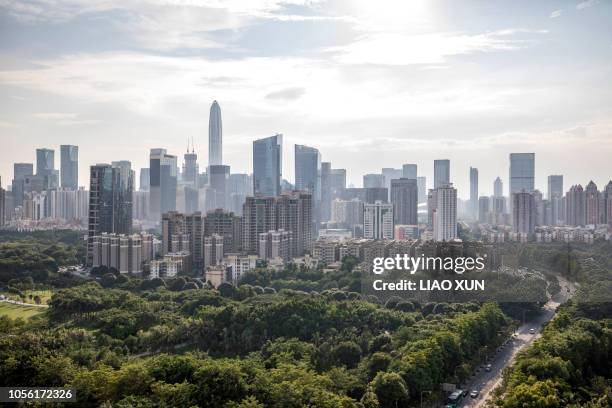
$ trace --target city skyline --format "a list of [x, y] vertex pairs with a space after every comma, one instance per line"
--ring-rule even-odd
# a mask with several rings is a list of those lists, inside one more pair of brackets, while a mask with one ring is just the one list
[[[478, 184], [478, 169], [470, 166], [468, 170], [468, 180], [465, 186], [466, 191], [456, 188], [459, 193], [457, 197], [471, 205], [471, 200], [474, 196], [474, 192], [478, 192], [476, 198], [487, 196], [493, 197], [497, 195], [496, 184], [501, 180], [501, 192], [503, 196], [508, 197], [512, 186], [512, 171], [513, 157], [521, 157], [529, 156], [531, 163], [527, 173], [535, 175], [530, 182], [533, 188], [526, 188], [528, 192], [538, 191], [548, 198], [549, 196], [551, 179], [560, 178], [560, 192], [564, 195], [570, 188], [563, 189], [563, 180], [571, 177], [566, 174], [539, 176], [535, 167], [538, 156], [534, 153], [513, 153], [507, 155], [509, 174], [505, 180], [502, 176], [498, 176], [490, 182], [486, 180]], [[45, 183], [57, 184], [57, 187], [66, 188], [59, 181], [64, 177], [61, 171], [62, 163], [54, 164], [55, 148], [35, 148], [35, 159], [31, 162], [11, 162], [11, 174], [20, 177], [27, 174], [42, 175], [46, 172], [51, 172], [51, 181], [45, 179]], [[188, 148], [181, 159], [176, 155], [170, 155], [165, 148], [152, 148], [148, 150], [150, 156], [161, 152], [171, 158], [175, 165], [175, 172], [181, 171], [181, 177], [187, 177], [184, 181], [196, 182], [191, 178], [209, 171], [211, 166], [205, 167], [201, 173], [197, 173], [200, 161], [208, 158], [201, 159]], [[361, 181], [352, 186], [357, 188], [368, 187], [385, 187], [390, 195], [391, 180], [398, 180], [402, 178], [407, 166], [411, 167], [410, 172], [416, 169], [417, 164], [404, 164], [398, 169], [383, 167], [379, 173], [360, 174]], [[148, 172], [150, 167], [137, 168], [131, 160], [121, 160], [97, 161], [93, 164], [83, 165], [78, 158], [70, 164], [69, 177], [74, 177], [75, 169], [78, 169], [78, 174], [82, 173], [81, 167], [85, 166], [87, 173], [93, 166], [121, 162], [128, 163], [136, 172], [140, 173], [140, 179], [137, 186], [134, 182], [135, 190], [149, 190], [150, 185], [148, 180], [144, 181], [141, 173], [144, 171]], [[604, 175], [597, 176], [593, 174], [584, 179], [570, 185], [586, 185], [592, 182], [599, 188], [605, 188], [611, 177]], [[444, 179], [440, 186], [449, 183], [456, 184], [452, 175], [448, 173], [448, 168], [453, 168], [452, 163], [447, 159], [437, 159], [432, 162], [433, 174], [437, 166], [443, 167], [449, 180]], [[285, 156], [285, 149], [282, 142], [278, 144], [280, 151], [280, 161], [285, 162], [288, 157], [295, 158], [298, 150], [303, 148], [312, 149], [318, 152], [317, 148], [296, 144], [292, 150], [293, 155]], [[253, 177], [253, 168], [242, 173], [234, 171], [230, 164], [212, 166], [213, 170], [218, 167], [228, 171], [227, 176], [233, 175], [237, 176], [244, 175]], [[296, 190], [302, 190], [309, 191], [309, 188], [299, 188], [297, 179], [287, 179], [280, 173], [280, 181], [286, 180], [293, 184]], [[278, 137], [285, 138], [281, 133], [274, 136], [253, 140], [252, 150], [260, 142], [270, 140]], [[416, 180], [426, 177], [427, 181], [427, 189], [434, 189], [435, 177], [430, 178], [419, 175]], [[64, 148], [69, 148], [76, 151], [78, 156], [79, 146], [67, 145], [60, 145], [60, 152], [65, 156]], [[91, 178], [87, 177], [87, 183], [79, 182], [77, 188], [67, 187], [68, 189], [89, 188]], [[532, 180], [544, 178], [546, 183], [540, 186]], [[474, 170], [476, 175], [476, 185], [471, 184]], [[516, 188], [517, 192], [525, 190], [524, 186]], [[604, 181], [601, 183], [596, 182], [600, 177]], [[348, 188], [351, 184], [347, 179], [346, 184]], [[396, 173], [397, 177], [387, 177]], [[321, 169], [319, 169], [319, 180], [321, 177]], [[30, 170], [21, 170], [27, 166]], [[477, 208], [470, 210], [477, 213]], [[148, 165], [152, 163], [150, 158]], [[345, 171], [347, 169], [337, 169]], [[269, 194], [273, 196], [278, 194]], [[10, 182], [6, 184], [10, 186]]]
[[235, 172], [250, 172], [253, 162], [248, 148], [253, 140], [281, 132], [284, 136], [283, 176], [293, 181], [292, 144], [306, 144], [316, 148], [336, 168], [346, 168], [348, 182], [360, 186], [361, 175], [416, 162], [422, 175], [433, 180], [432, 160], [443, 158], [451, 160], [451, 179], [464, 199], [469, 188], [469, 166], [478, 167], [482, 194], [492, 194], [490, 181], [500, 175], [508, 186], [506, 159], [509, 152], [535, 152], [538, 157], [535, 186], [545, 191], [547, 175], [564, 173], [566, 185], [588, 182], [589, 177], [602, 186], [611, 172], [608, 158], [612, 155], [612, 90], [604, 85], [610, 76], [612, 3], [595, 1], [525, 2], [525, 8], [499, 3], [432, 1], [391, 2], [384, 8], [370, 2], [243, 2], [195, 4], [73, 1], [32, 2], [32, 7], [19, 9], [13, 1], [0, 6], [3, 40], [0, 46], [0, 138], [8, 145], [0, 154], [0, 175], [11, 180], [11, 162], [33, 162], [31, 147], [51, 147], [59, 152], [59, 144], [80, 146], [79, 184], [88, 185], [88, 165], [120, 159], [131, 160], [134, 169], [147, 167], [149, 148], [163, 148], [180, 158], [186, 137], [192, 139], [202, 169], [208, 164], [208, 110], [213, 99], [223, 106], [223, 162]]

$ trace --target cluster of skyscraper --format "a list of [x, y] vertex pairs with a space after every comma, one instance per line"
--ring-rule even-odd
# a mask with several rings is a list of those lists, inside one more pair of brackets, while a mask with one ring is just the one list
[[594, 182], [589, 182], [585, 190], [581, 185], [572, 186], [564, 195], [563, 175], [549, 175], [547, 195], [544, 199], [542, 192], [535, 188], [535, 153], [511, 153], [510, 157], [509, 188], [508, 203], [503, 195], [503, 185], [499, 176], [494, 183], [494, 193], [492, 197], [480, 196], [476, 205], [475, 198], [477, 196], [478, 174], [471, 169], [470, 174], [471, 187], [470, 204], [474, 216], [481, 224], [500, 225], [511, 225], [514, 232], [527, 235], [533, 234], [537, 226], [568, 226], [579, 227], [603, 225], [612, 225], [612, 181], [600, 192]]
[[[562, 175], [549, 175], [547, 198], [535, 189], [535, 153], [511, 153], [508, 196], [504, 196], [502, 178], [495, 179], [493, 196], [479, 196], [479, 169], [469, 167], [469, 201], [461, 202], [451, 181], [450, 160], [435, 160], [433, 164], [433, 188], [427, 190], [426, 178], [418, 175], [418, 164], [408, 163], [399, 168], [382, 168], [380, 173], [364, 174], [362, 187], [347, 187], [346, 169], [333, 169], [330, 161], [323, 161], [319, 150], [310, 146], [295, 144], [295, 185], [283, 180], [283, 136], [279, 134], [252, 141], [253, 170], [251, 174], [231, 173], [230, 166], [223, 163], [221, 108], [215, 100], [210, 109], [208, 142], [208, 165], [201, 171], [192, 141], [188, 143], [181, 168], [177, 157], [160, 148], [150, 149], [149, 167], [140, 169], [138, 190], [130, 161], [91, 165], [89, 191], [78, 187], [78, 146], [61, 145], [61, 170], [55, 170], [53, 149], [36, 149], [36, 172], [32, 163], [15, 163], [11, 190], [5, 192], [0, 183], [0, 221], [57, 219], [74, 220], [87, 225], [91, 263], [106, 243], [123, 241], [112, 237], [131, 236], [134, 229], [158, 228], [162, 232], [164, 255], [173, 259], [189, 254], [189, 264], [198, 267], [215, 265], [228, 255], [286, 259], [310, 253], [317, 237], [345, 236], [381, 240], [416, 238], [438, 241], [451, 241], [458, 238], [457, 226], [458, 216], [482, 225], [509, 226], [518, 234], [532, 234], [538, 225], [565, 225], [576, 226], [612, 224], [612, 181], [600, 192], [592, 181], [583, 189], [581, 185], [573, 186], [564, 195]], [[132, 239], [141, 243], [142, 237]]]
[[3, 190], [0, 205], [0, 226], [14, 220], [30, 220], [37, 221], [47, 219], [60, 219], [74, 225], [83, 224], [87, 216], [87, 209], [88, 195], [87, 191], [78, 187], [78, 147], [71, 145], [60, 145], [60, 170], [55, 169], [55, 151], [47, 148], [36, 149], [36, 172], [33, 163], [13, 163], [14, 174], [10, 191], [7, 192]]

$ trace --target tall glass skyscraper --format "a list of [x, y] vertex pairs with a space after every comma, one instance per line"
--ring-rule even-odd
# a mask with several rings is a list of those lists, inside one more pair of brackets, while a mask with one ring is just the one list
[[494, 181], [494, 197], [503, 197], [503, 183], [500, 177], [497, 177]]
[[211, 106], [209, 120], [209, 165], [222, 165], [222, 120], [220, 107], [216, 99]]
[[177, 180], [177, 160], [176, 156], [168, 155], [165, 149], [156, 148], [151, 150], [149, 171], [150, 179], [150, 191], [149, 216], [152, 221], [160, 222], [162, 213], [176, 210]]
[[418, 199], [419, 203], [423, 203], [427, 201], [427, 184], [426, 177], [424, 176], [417, 176], [418, 195]]
[[299, 145], [295, 144], [295, 189], [310, 192], [313, 196], [315, 203], [321, 199], [321, 156], [319, 150], [315, 148], [303, 145]]
[[150, 186], [150, 173], [149, 168], [141, 168], [140, 171], [140, 175], [139, 190], [142, 191], [148, 191]]
[[33, 176], [33, 163], [14, 163], [14, 175], [12, 183], [12, 190], [14, 202], [15, 207], [23, 205], [24, 184], [24, 180], [26, 176]]
[[447, 159], [443, 160], [434, 160], [434, 189], [441, 187], [450, 183], [450, 160]]
[[182, 182], [186, 183], [193, 187], [197, 187], [197, 176], [199, 172], [199, 167], [197, 163], [197, 155], [192, 148], [191, 152], [187, 151], [184, 155], [184, 162], [182, 172]]
[[562, 197], [564, 193], [563, 190], [563, 175], [548, 175], [548, 195], [547, 197], [550, 201], [554, 197]]
[[59, 175], [57, 170], [55, 170], [54, 163], [54, 150], [42, 148], [43, 149], [36, 149], [36, 158], [37, 156], [36, 165], [37, 171], [36, 175], [42, 178], [43, 180], [44, 189], [55, 189], [59, 187]]
[[228, 182], [230, 174], [230, 166], [220, 165], [210, 165], [208, 171], [209, 181], [209, 185], [214, 195], [214, 208], [228, 209], [227, 201], [228, 193], [227, 195], [228, 186]]
[[320, 214], [321, 200], [321, 155], [318, 149], [303, 145], [295, 145], [295, 189], [298, 190], [308, 192], [312, 195], [313, 207], [313, 213], [314, 231], [318, 231], [318, 224], [321, 218]]
[[417, 179], [417, 164], [403, 164], [402, 171], [402, 176], [403, 178], [412, 179]]
[[61, 162], [60, 165], [61, 187], [76, 190], [78, 189], [78, 146], [70, 145], [60, 145], [60, 158]]
[[273, 136], [253, 141], [253, 191], [256, 196], [277, 196], [281, 194], [281, 189], [280, 185], [282, 172], [282, 134], [277, 134]]
[[529, 192], [533, 192], [535, 188], [534, 186], [535, 170], [535, 153], [510, 153], [510, 194], [524, 191]]
[[114, 175], [114, 226], [115, 232], [120, 233], [130, 234], [132, 230], [132, 211], [133, 195], [135, 179], [135, 173], [131, 168], [131, 161], [121, 160], [123, 161], [113, 161], [112, 164]]
[[470, 206], [471, 214], [475, 219], [478, 214], [478, 201], [479, 197], [478, 178], [478, 169], [476, 168], [470, 167]]
[[132, 199], [134, 174], [129, 161], [114, 162], [112, 166], [108, 164], [98, 164], [90, 167], [90, 185], [88, 231], [88, 264], [92, 264], [93, 237], [104, 232], [123, 234], [130, 234], [132, 230]]
[[391, 180], [391, 190], [390, 194], [393, 207], [394, 223], [397, 225], [414, 225], [418, 224], [418, 191], [417, 180], [414, 178], [402, 178]]

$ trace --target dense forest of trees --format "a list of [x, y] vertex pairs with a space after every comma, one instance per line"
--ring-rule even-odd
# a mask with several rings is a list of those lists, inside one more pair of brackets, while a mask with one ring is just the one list
[[175, 290], [163, 285], [150, 290], [105, 288], [95, 281], [54, 293], [47, 317], [26, 323], [0, 318], [0, 330], [6, 334], [0, 337], [0, 385], [76, 386], [81, 404], [93, 406], [109, 401], [121, 406], [260, 406], [357, 406], [362, 402], [368, 406], [394, 407], [418, 399], [421, 391], [434, 389], [442, 381], [466, 374], [477, 363], [478, 350], [499, 344], [510, 321], [495, 304], [456, 304], [440, 307], [403, 302], [382, 305], [362, 300], [358, 293], [335, 290], [309, 293], [291, 290], [266, 293], [247, 284], [226, 293], [208, 288]]
[[592, 246], [566, 246], [564, 252], [555, 247], [533, 246], [524, 249], [521, 262], [531, 265], [549, 265], [550, 269], [579, 282], [579, 288], [571, 301], [561, 306], [553, 320], [545, 327], [541, 337], [519, 355], [514, 364], [505, 372], [503, 385], [497, 392], [496, 406], [503, 408], [533, 407], [550, 408], [574, 407], [599, 408], [612, 406], [612, 252], [611, 243], [599, 242]]
[[67, 276], [61, 276], [57, 273], [60, 266], [80, 264], [84, 263], [86, 251], [82, 233], [77, 231], [62, 230], [60, 231], [42, 231], [26, 233], [3, 231], [0, 235], [0, 287], [9, 285], [19, 287], [23, 284], [28, 285], [37, 284], [45, 286], [54, 286], [63, 287], [72, 285], [74, 280]]
[[559, 310], [557, 315], [542, 333], [542, 337], [525, 351], [519, 355], [514, 365], [507, 371], [503, 392], [498, 399], [497, 406], [504, 408], [535, 407], [549, 408], [574, 407], [604, 408], [612, 406], [612, 385], [610, 381], [612, 377], [612, 319], [598, 319], [600, 316], [590, 316], [589, 312], [593, 306], [570, 301]]
[[[441, 382], [462, 383], [481, 362], [480, 356], [498, 347], [518, 323], [514, 320], [537, 313], [539, 303], [425, 303], [393, 297], [383, 302], [374, 297], [361, 295], [361, 277], [354, 258], [345, 258], [340, 271], [326, 272], [291, 265], [279, 272], [262, 268], [248, 273], [237, 287], [226, 282], [217, 289], [195, 277], [145, 280], [104, 268], [94, 270], [95, 279], [88, 281], [57, 273], [59, 267], [82, 262], [83, 241], [77, 236], [26, 236], [0, 244], [0, 285], [18, 288], [41, 285], [55, 288], [47, 311], [27, 321], [0, 316], [0, 385], [76, 387], [79, 406], [156, 407], [382, 407], [418, 406], [421, 396], [439, 402]], [[521, 265], [557, 272], [569, 264], [570, 276], [582, 282], [578, 300], [566, 306], [543, 332], [543, 338], [520, 355], [515, 365], [507, 372], [497, 405], [502, 408], [583, 406], [595, 408], [609, 406], [611, 346], [610, 303], [584, 301], [606, 289], [612, 265], [610, 247], [578, 248], [525, 246], [519, 253]]]

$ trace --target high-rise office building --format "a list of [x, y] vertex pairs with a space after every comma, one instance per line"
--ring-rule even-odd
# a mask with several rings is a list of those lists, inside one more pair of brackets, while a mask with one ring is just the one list
[[566, 194], [565, 204], [566, 212], [565, 220], [567, 225], [574, 226], [582, 226], [586, 225], [586, 212], [585, 193], [581, 184], [572, 186]]
[[142, 191], [149, 191], [150, 187], [150, 172], [149, 168], [141, 168], [140, 170], [139, 183], [139, 190]]
[[489, 223], [491, 208], [490, 201], [490, 197], [486, 196], [480, 196], [478, 202], [478, 219], [479, 223], [484, 224]]
[[270, 137], [253, 141], [253, 193], [258, 196], [278, 196], [281, 192], [282, 162], [282, 134], [278, 134]]
[[220, 107], [216, 99], [211, 106], [209, 120], [209, 165], [223, 165], [222, 156], [222, 120]]
[[450, 160], [444, 159], [446, 160], [434, 160], [434, 190], [442, 186], [450, 183]]
[[111, 164], [114, 169], [116, 169], [116, 177], [118, 177], [114, 191], [114, 195], [116, 210], [114, 213], [115, 220], [114, 222], [122, 226], [120, 229], [121, 233], [131, 234], [132, 230], [133, 210], [133, 196], [135, 177], [135, 172], [131, 168], [131, 161], [113, 161]]
[[228, 181], [228, 193], [226, 205], [228, 210], [233, 212], [237, 215], [242, 215], [242, 208], [246, 197], [253, 194], [252, 189], [253, 185], [252, 178], [249, 174], [230, 174]]
[[506, 199], [502, 196], [492, 196], [491, 206], [492, 224], [495, 225], [501, 225], [505, 224], [506, 203]]
[[363, 187], [366, 188], [383, 188], [385, 187], [384, 178], [382, 174], [378, 174], [373, 173], [369, 174], [365, 174], [363, 177]]
[[604, 195], [604, 207], [605, 221], [608, 225], [612, 226], [612, 179], [606, 186], [603, 193]]
[[54, 170], [54, 150], [45, 148], [36, 149], [36, 175], [46, 175]]
[[500, 177], [497, 177], [494, 182], [494, 197], [503, 197], [503, 183]]
[[531, 234], [535, 232], [536, 219], [537, 215], [534, 192], [522, 191], [512, 193], [513, 205], [512, 204], [513, 224], [513, 231], [520, 234]]
[[548, 188], [547, 197], [550, 201], [554, 197], [563, 197], [563, 175], [548, 175]]
[[537, 226], [546, 225], [546, 214], [548, 207], [548, 200], [544, 200], [541, 192], [537, 188], [532, 194], [534, 199], [535, 213], [535, 225]]
[[320, 221], [325, 222], [329, 221], [331, 217], [332, 187], [331, 182], [331, 171], [332, 171], [330, 162], [321, 162], [321, 194], [320, 217]]
[[510, 169], [509, 173], [510, 183], [509, 189], [510, 195], [513, 193], [524, 191], [529, 193], [534, 191], [535, 187], [534, 185], [535, 175], [535, 153], [511, 153], [509, 157], [510, 161]]
[[177, 160], [176, 156], [168, 155], [165, 149], [157, 148], [150, 151], [150, 165], [149, 169], [150, 179], [149, 216], [151, 221], [160, 222], [162, 213], [168, 212], [176, 210], [177, 183]]
[[393, 205], [384, 203], [381, 201], [377, 201], [372, 204], [364, 204], [364, 219], [363, 223], [364, 227], [364, 238], [369, 239], [381, 240], [386, 239], [393, 239], [394, 235], [393, 209]]
[[449, 183], [441, 186], [435, 189], [436, 208], [433, 215], [434, 221], [433, 235], [435, 241], [449, 241], [457, 238], [457, 189], [453, 187], [453, 185]]
[[418, 176], [417, 179], [417, 183], [419, 199], [419, 203], [425, 203], [427, 200], [427, 186], [426, 177], [424, 176]]
[[477, 218], [479, 208], [478, 207], [479, 194], [478, 181], [478, 169], [476, 168], [470, 167], [470, 206], [471, 214], [473, 218]]
[[365, 202], [372, 204], [377, 201], [381, 201], [384, 203], [388, 203], [388, 189], [383, 187], [374, 187], [370, 188], [365, 188]]
[[321, 156], [318, 149], [312, 147], [295, 144], [295, 189], [308, 192], [313, 196], [313, 219], [316, 232], [320, 218], [321, 186]]
[[125, 165], [114, 167], [108, 164], [98, 164], [90, 167], [89, 219], [88, 224], [88, 265], [92, 263], [92, 253], [93, 237], [104, 232], [122, 234], [130, 234], [132, 229], [131, 212], [132, 207], [130, 186], [133, 186], [133, 172], [127, 171]]
[[412, 179], [417, 179], [417, 164], [404, 164], [402, 167], [402, 176], [403, 178]]
[[563, 210], [563, 175], [548, 175], [548, 190], [547, 194], [550, 205], [550, 221], [552, 225], [561, 225], [564, 217]]
[[36, 163], [37, 171], [36, 176], [43, 178], [43, 187], [45, 190], [56, 189], [59, 187], [59, 173], [54, 166], [54, 150], [41, 148], [43, 149], [36, 149], [36, 153], [37, 159]]
[[588, 225], [596, 225], [601, 223], [600, 215], [602, 214], [600, 211], [600, 194], [598, 190], [597, 185], [591, 180], [587, 185], [584, 192], [585, 194], [585, 223]]
[[414, 225], [418, 224], [418, 190], [416, 178], [400, 178], [391, 181], [391, 201], [393, 208], [394, 223], [398, 225]]
[[192, 187], [197, 187], [197, 177], [199, 173], [199, 167], [197, 163], [197, 155], [192, 147], [192, 152], [187, 151], [184, 155], [184, 161], [182, 171], [182, 179], [181, 179], [183, 183]]
[[78, 189], [78, 146], [70, 145], [60, 145], [60, 158], [61, 162], [60, 165], [61, 187], [76, 190]]
[[12, 191], [14, 202], [15, 207], [23, 205], [24, 185], [24, 181], [27, 176], [33, 176], [33, 163], [14, 163], [14, 174], [12, 182]]
[[295, 256], [302, 256], [313, 249], [312, 216], [312, 195], [307, 193], [299, 191], [275, 197], [247, 197], [243, 210], [242, 233], [242, 238], [243, 251], [255, 254], [259, 253], [259, 234], [281, 229], [292, 233], [293, 241], [293, 248], [291, 253]]
[[209, 184], [210, 190], [214, 197], [212, 202], [213, 206], [212, 208], [217, 208], [226, 209], [227, 207], [228, 196], [227, 192], [228, 188], [228, 182], [230, 174], [230, 166], [222, 165], [211, 165], [208, 170], [209, 174]]
[[[388, 193], [390, 194], [391, 184], [391, 180], [395, 179], [399, 179], [403, 177], [403, 170], [401, 169], [387, 168], [382, 168], [381, 175], [382, 173], [383, 179], [384, 187], [387, 188]], [[390, 197], [388, 197], [389, 201]]]
[[339, 197], [346, 188], [346, 169], [331, 169], [330, 176], [330, 183], [331, 189], [332, 199]]
[[427, 195], [427, 199], [426, 199], [428, 215], [427, 222], [429, 228], [434, 228], [435, 214], [437, 203], [437, 196], [436, 189], [429, 189]]

